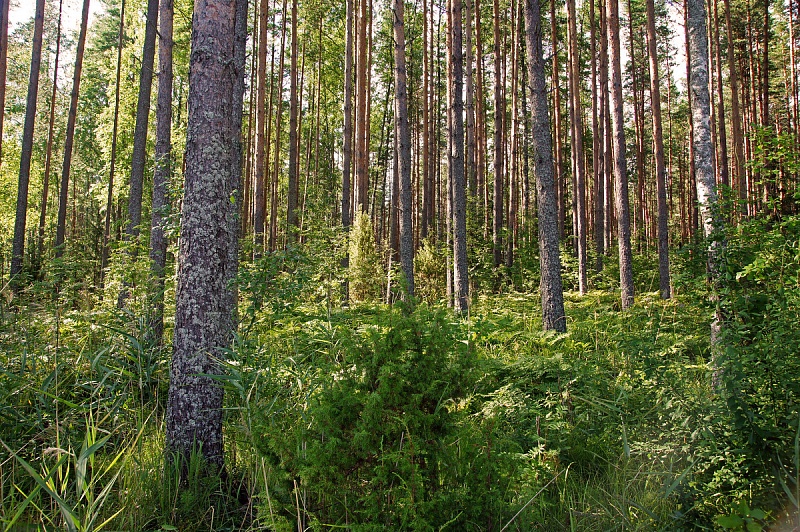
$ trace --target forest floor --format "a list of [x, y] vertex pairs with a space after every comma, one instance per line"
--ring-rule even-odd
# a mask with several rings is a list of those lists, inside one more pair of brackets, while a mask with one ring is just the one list
[[100, 304], [92, 309], [56, 304], [45, 287], [3, 305], [0, 327], [0, 522], [5, 530], [284, 530], [303, 529], [596, 530], [791, 529], [798, 525], [800, 455], [800, 367], [798, 219], [776, 223], [758, 222], [731, 230], [720, 294], [726, 323], [720, 347], [712, 357], [709, 341], [712, 312], [699, 245], [674, 255], [675, 298], [665, 301], [649, 289], [654, 269], [638, 268], [636, 305], [622, 312], [617, 292], [567, 293], [568, 334], [542, 333], [538, 293], [512, 292], [475, 295], [468, 319], [457, 319], [442, 305], [333, 304], [312, 275], [302, 287], [291, 274], [267, 297], [243, 283], [240, 333], [225, 359], [220, 384], [226, 388], [226, 469], [223, 475], [208, 475], [197, 456], [188, 464], [164, 466], [163, 441], [169, 350], [145, 343], [145, 319]]

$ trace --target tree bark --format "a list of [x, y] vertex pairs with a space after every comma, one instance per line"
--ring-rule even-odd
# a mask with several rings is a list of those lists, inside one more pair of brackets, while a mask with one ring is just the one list
[[763, 37], [763, 59], [761, 67], [762, 83], [761, 92], [762, 90], [762, 126], [766, 128], [771, 127], [770, 121], [769, 98], [770, 100], [769, 89], [769, 73], [770, 69], [769, 54], [770, 27], [769, 0], [764, 0]]
[[[717, 111], [719, 152], [718, 163], [720, 178], [720, 184], [728, 186], [729, 182], [728, 150], [727, 141], [727, 131], [725, 113], [721, 53], [720, 48], [720, 39], [718, 5], [718, 0], [710, 0], [713, 4], [714, 44], [718, 99], [717, 104]], [[732, 53], [732, 47], [729, 47], [729, 53]]]
[[501, 50], [500, 13], [499, 0], [494, 0], [494, 49], [495, 87], [494, 96], [495, 100], [494, 133], [494, 170], [493, 193], [493, 258], [495, 267], [499, 267], [502, 263], [502, 257], [503, 245], [502, 240], [503, 218], [503, 187], [504, 165], [504, 124], [505, 106], [504, 89], [502, 79], [502, 66], [503, 58]]
[[369, 156], [368, 135], [369, 124], [368, 101], [369, 86], [368, 77], [367, 45], [368, 22], [368, 0], [359, 0], [360, 7], [357, 19], [358, 38], [358, 55], [356, 64], [357, 76], [356, 115], [356, 135], [355, 142], [356, 146], [355, 169], [356, 180], [355, 187], [355, 208], [366, 213], [368, 205], [367, 197]]
[[553, 98], [553, 124], [555, 144], [555, 154], [554, 159], [555, 171], [554, 184], [557, 201], [557, 218], [559, 239], [563, 238], [565, 233], [565, 206], [566, 196], [563, 184], [563, 166], [562, 162], [563, 150], [561, 134], [561, 92], [559, 74], [560, 70], [558, 48], [558, 26], [556, 17], [555, 0], [550, 0], [551, 35], [552, 47], [552, 76]]
[[467, 185], [471, 197], [475, 197], [477, 189], [476, 146], [476, 129], [474, 91], [473, 58], [472, 33], [472, 0], [468, 0], [464, 3], [466, 28], [463, 32], [465, 44], [465, 95], [466, 117], [466, 157], [465, 164]]
[[644, 112], [642, 108], [640, 94], [634, 37], [634, 25], [633, 8], [631, 0], [627, 0], [629, 20], [629, 37], [630, 71], [632, 86], [632, 95], [634, 115], [634, 125], [636, 153], [635, 161], [637, 178], [636, 182], [634, 208], [634, 220], [633, 233], [637, 246], [637, 250], [641, 251], [642, 243], [646, 242], [644, 188], [645, 174], [644, 166], [643, 123], [643, 116]]
[[287, 244], [296, 242], [298, 237], [299, 221], [297, 216], [298, 194], [299, 142], [299, 126], [298, 122], [299, 106], [298, 81], [298, 22], [297, 18], [298, 0], [292, 0], [291, 21], [291, 51], [290, 74], [290, 110], [289, 133], [289, 158], [287, 204]]
[[604, 254], [609, 255], [613, 244], [613, 223], [614, 219], [612, 178], [613, 170], [613, 143], [611, 139], [610, 99], [609, 84], [608, 26], [607, 22], [606, 5], [607, 0], [600, 0], [600, 51], [599, 70], [600, 114], [599, 120], [602, 127], [603, 167], [602, 165], [603, 196], [602, 201], [604, 209], [603, 229], [604, 237]]
[[632, 259], [630, 229], [630, 217], [624, 125], [620, 55], [619, 9], [618, 0], [607, 0], [607, 18], [610, 55], [610, 77], [612, 140], [614, 156], [614, 174], [615, 202], [617, 221], [620, 275], [621, 301], [623, 309], [630, 307], [634, 300], [634, 290], [632, 270]]
[[594, 188], [593, 192], [594, 200], [594, 237], [596, 252], [595, 270], [599, 273], [603, 267], [605, 214], [604, 205], [604, 173], [605, 155], [602, 148], [604, 135], [603, 112], [607, 93], [605, 83], [598, 88], [598, 63], [597, 36], [595, 6], [595, 0], [590, 0], [590, 21], [591, 29], [590, 38], [591, 56], [592, 104], [593, 178]]
[[486, 135], [486, 118], [484, 92], [483, 45], [481, 35], [481, 17], [480, 0], [475, 0], [475, 34], [476, 56], [476, 86], [475, 90], [476, 110], [476, 181], [478, 201], [483, 203], [482, 207], [486, 223], [484, 225], [484, 239], [488, 234], [488, 188], [486, 184], [486, 160], [487, 156]]
[[166, 421], [166, 446], [168, 452], [186, 461], [193, 450], [200, 452], [209, 463], [221, 468], [223, 464], [222, 413], [223, 387], [210, 376], [222, 374], [218, 360], [232, 341], [235, 330], [235, 291], [231, 284], [236, 274], [238, 188], [241, 177], [241, 131], [247, 0], [198, 0], [194, 7], [189, 90], [185, 187], [181, 220], [181, 236], [176, 304], [174, 345]]
[[282, 140], [281, 131], [283, 111], [283, 85], [285, 61], [286, 19], [286, 10], [287, 0], [283, 0], [282, 11], [282, 30], [279, 65], [277, 77], [278, 81], [276, 120], [275, 151], [271, 180], [270, 205], [270, 232], [268, 244], [269, 251], [275, 251], [278, 232], [277, 228], [279, 168], [281, 153], [281, 144]]
[[28, 202], [28, 193], [37, 104], [42, 47], [45, 0], [37, 0], [36, 6], [30, 71], [19, 170], [18, 189], [10, 271], [10, 276], [15, 289], [21, 288], [20, 277], [23, 265]]
[[511, 86], [511, 112], [509, 121], [510, 137], [510, 151], [509, 164], [507, 224], [508, 228], [506, 246], [505, 266], [509, 269], [513, 267], [515, 246], [517, 242], [518, 228], [519, 180], [519, 125], [518, 121], [519, 109], [519, 62], [520, 40], [519, 36], [523, 28], [522, 23], [522, 6], [515, 0], [511, 2], [512, 21]]
[[399, 199], [398, 203], [399, 211], [400, 261], [406, 284], [406, 293], [410, 299], [414, 294], [413, 236], [411, 184], [411, 139], [408, 116], [408, 99], [405, 48], [404, 15], [404, 0], [394, 0], [394, 18], [393, 22], [394, 36], [395, 86], [395, 110], [396, 130], [398, 137], [397, 157], [399, 161]]
[[67, 207], [72, 155], [79, 93], [87, 30], [90, 0], [83, 0], [83, 4], [80, 30], [76, 54], [72, 88], [65, 137], [64, 155], [59, 193], [59, 205], [57, 219], [55, 246], [56, 257], [61, 257], [64, 249]]
[[543, 329], [566, 332], [566, 318], [564, 309], [557, 215], [557, 201], [553, 179], [552, 147], [545, 80], [542, 46], [541, 18], [539, 0], [525, 0], [525, 8], [528, 78], [530, 95], [533, 136], [534, 162], [538, 200], [538, 225], [541, 279], [540, 287], [541, 295]]
[[341, 210], [341, 218], [343, 227], [347, 230], [350, 225], [350, 201], [351, 187], [352, 127], [353, 57], [353, 4], [355, 0], [347, 0], [346, 5], [347, 12], [346, 17], [346, 33], [344, 87], [344, 114], [343, 137], [343, 170]]
[[469, 286], [467, 262], [466, 207], [466, 182], [464, 156], [463, 81], [462, 18], [462, 0], [450, 0], [450, 9], [449, 26], [451, 33], [450, 64], [451, 74], [451, 128], [449, 136], [450, 146], [450, 163], [452, 175], [453, 257], [453, 292], [454, 309], [457, 314], [464, 315], [468, 310]]
[[63, 0], [59, 0], [59, 11], [57, 27], [56, 50], [53, 71], [54, 71], [49, 113], [49, 122], [45, 162], [45, 169], [43, 177], [43, 185], [38, 232], [36, 258], [37, 262], [37, 269], [42, 265], [45, 229], [48, 202], [52, 153], [54, 137], [55, 113], [55, 104], [57, 95], [58, 79], [58, 72], [61, 44], [61, 29], [63, 6]]
[[429, 45], [428, 28], [429, 24], [428, 17], [428, 1], [423, 0], [423, 29], [422, 33], [423, 41], [423, 48], [422, 52], [423, 60], [422, 80], [423, 88], [422, 100], [421, 104], [422, 108], [422, 188], [420, 227], [420, 235], [423, 240], [427, 238], [429, 233], [429, 228], [432, 224], [432, 210], [429, 201], [432, 190], [431, 176], [429, 160], [430, 156], [430, 139], [431, 133], [429, 95], [430, 89], [429, 80], [431, 67], [428, 54]]
[[11, 0], [0, 0], [0, 165], [2, 165], [2, 141], [5, 112], [7, 65], [8, 37], [9, 9]]
[[152, 84], [158, 11], [158, 0], [148, 0], [146, 17], [145, 36], [143, 46], [139, 89], [131, 166], [129, 203], [128, 208], [128, 224], [126, 228], [126, 234], [128, 238], [138, 236], [141, 219], [144, 173], [149, 119], [151, 100]]
[[109, 252], [111, 221], [111, 215], [113, 208], [113, 195], [116, 161], [119, 110], [120, 102], [120, 87], [122, 62], [122, 52], [124, 39], [125, 17], [125, 9], [126, 1], [122, 0], [121, 6], [117, 56], [114, 115], [113, 119], [111, 153], [105, 217], [103, 245], [101, 257], [100, 287], [102, 291], [105, 275], [105, 271], [109, 256]]
[[265, 217], [265, 185], [266, 181], [265, 162], [266, 146], [268, 141], [265, 137], [266, 131], [266, 100], [266, 78], [267, 44], [269, 8], [268, 0], [261, 0], [259, 12], [258, 69], [257, 76], [256, 119], [254, 209], [254, 226], [256, 255], [259, 255], [264, 243]]
[[159, 11], [159, 64], [156, 124], [155, 164], [152, 197], [152, 225], [150, 237], [151, 281], [151, 294], [150, 329], [154, 342], [158, 345], [162, 344], [164, 323], [163, 317], [166, 255], [167, 247], [167, 239], [164, 233], [165, 216], [170, 205], [169, 186], [172, 173], [172, 155], [171, 132], [172, 110], [173, 68], [172, 62], [173, 46], [173, 0], [161, 0]]
[[735, 50], [730, 9], [730, 0], [724, 0], [724, 6], [728, 46], [729, 81], [731, 89], [731, 106], [732, 138], [734, 155], [733, 160], [733, 176], [738, 192], [739, 212], [742, 217], [747, 215], [747, 193], [743, 139], [739, 93], [738, 72], [735, 59]]
[[663, 140], [660, 85], [655, 18], [654, 0], [647, 0], [646, 4], [647, 18], [647, 39], [651, 86], [651, 104], [653, 128], [658, 214], [658, 248], [660, 291], [662, 299], [669, 299], [671, 295], [669, 265], [669, 246], [666, 177]]
[[577, 18], [576, 13], [575, 0], [567, 0], [568, 14], [570, 79], [572, 151], [575, 173], [575, 182], [576, 186], [574, 190], [577, 226], [574, 231], [577, 240], [578, 262], [578, 280], [580, 294], [584, 295], [588, 291], [586, 265], [587, 259], [586, 244], [587, 246], [585, 175], [583, 136], [583, 125], [580, 89], [580, 72], [578, 54]]
[[715, 211], [717, 198], [716, 189], [716, 182], [713, 170], [713, 144], [711, 136], [710, 115], [710, 97], [708, 87], [709, 76], [705, 6], [702, 0], [687, 0], [688, 14], [687, 23], [689, 51], [691, 103], [694, 154], [698, 201], [704, 235], [709, 238], [718, 227], [718, 215]]
[[[690, 66], [689, 89], [691, 93], [691, 111], [693, 127], [692, 141], [694, 148], [697, 200], [702, 222], [703, 233], [709, 241], [707, 264], [709, 279], [715, 293], [719, 280], [719, 251], [723, 244], [719, 235], [722, 224], [717, 203], [716, 183], [713, 168], [713, 144], [711, 136], [710, 117], [709, 72], [707, 46], [706, 14], [703, 0], [687, 0], [687, 54]], [[715, 314], [711, 324], [710, 336], [712, 352], [712, 364], [715, 369], [714, 380], [716, 385], [720, 376], [719, 369], [719, 338], [722, 320], [718, 294], [714, 294], [711, 301], [716, 304]]]

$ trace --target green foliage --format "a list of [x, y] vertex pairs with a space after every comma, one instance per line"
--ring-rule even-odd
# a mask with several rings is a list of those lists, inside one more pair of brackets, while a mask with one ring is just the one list
[[347, 492], [350, 500], [330, 500], [333, 507], [324, 513], [331, 516], [349, 514], [357, 522], [398, 528], [416, 528], [445, 523], [456, 517], [455, 506], [446, 503], [455, 487], [445, 471], [454, 466], [453, 449], [456, 443], [455, 403], [462, 394], [469, 377], [466, 345], [458, 341], [457, 330], [449, 326], [443, 314], [421, 309], [408, 316], [397, 316], [387, 332], [369, 331], [364, 343], [341, 362], [333, 380], [323, 387], [309, 406], [308, 417], [314, 419], [300, 473], [305, 483], [324, 493]]
[[741, 503], [734, 505], [730, 514], [717, 517], [716, 521], [724, 530], [730, 530], [752, 532], [759, 532], [764, 529], [762, 524], [767, 515], [762, 510], [756, 509], [751, 510], [745, 501]]
[[379, 299], [381, 294], [381, 287], [385, 284], [381, 257], [377, 249], [374, 230], [369, 216], [359, 212], [356, 216], [350, 231], [349, 252], [349, 276], [350, 296], [354, 301], [371, 302]]
[[425, 239], [417, 251], [414, 259], [415, 293], [416, 297], [432, 305], [444, 300], [445, 296], [446, 268], [447, 263], [441, 249], [432, 243], [430, 239]]
[[[167, 378], [167, 352], [146, 342], [145, 306], [135, 293], [127, 313], [116, 312], [111, 301], [95, 310], [67, 280], [79, 263], [64, 261], [60, 297], [52, 300], [54, 281], [44, 279], [3, 307], [0, 325], [0, 429], [10, 450], [2, 478], [3, 522], [64, 524], [73, 517], [102, 523], [123, 509], [106, 527], [132, 530], [259, 529], [286, 530], [323, 527], [481, 530], [517, 527], [521, 530], [755, 529], [796, 520], [800, 452], [796, 323], [800, 317], [800, 223], [796, 218], [742, 223], [728, 231], [718, 294], [725, 319], [722, 358], [712, 362], [708, 326], [714, 308], [708, 299], [703, 243], [685, 247], [673, 256], [677, 298], [664, 302], [652, 291], [654, 257], [636, 256], [638, 300], [631, 309], [618, 313], [618, 297], [612, 293], [566, 294], [569, 334], [541, 333], [537, 293], [477, 294], [468, 320], [455, 320], [446, 310], [422, 303], [415, 308], [366, 303], [340, 309], [344, 232], [315, 227], [309, 243], [266, 255], [240, 268], [241, 328], [226, 357], [220, 383], [226, 387], [226, 475], [206, 475], [198, 455], [182, 467], [164, 463], [162, 431]], [[418, 291], [442, 291], [442, 257], [427, 243], [418, 256]], [[74, 466], [83, 454], [94, 456], [94, 501], [114, 479], [101, 504], [79, 498]], [[510, 270], [514, 284], [534, 283], [536, 271]], [[615, 270], [610, 264], [592, 283], [613, 285]], [[519, 264], [536, 263], [535, 254], [519, 253]], [[105, 421], [92, 432], [87, 413]], [[723, 370], [719, 387], [712, 380], [717, 362]]]

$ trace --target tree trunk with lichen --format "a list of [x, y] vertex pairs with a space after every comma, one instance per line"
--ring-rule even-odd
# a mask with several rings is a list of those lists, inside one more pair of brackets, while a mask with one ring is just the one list
[[175, 319], [174, 344], [167, 409], [166, 447], [169, 454], [185, 459], [196, 449], [211, 464], [221, 467], [223, 463], [222, 415], [223, 387], [210, 376], [222, 373], [219, 361], [234, 336], [236, 292], [232, 285], [237, 269], [239, 187], [241, 178], [241, 129], [244, 83], [244, 56], [246, 37], [247, 0], [198, 0], [194, 7], [189, 86], [185, 182], [181, 221], [181, 233]]
[[411, 181], [411, 136], [409, 127], [407, 79], [405, 54], [406, 52], [404, 22], [404, 0], [395, 0], [393, 8], [394, 12], [393, 26], [394, 32], [395, 86], [395, 111], [396, 129], [398, 137], [399, 189], [398, 211], [399, 216], [400, 258], [401, 266], [406, 282], [405, 290], [408, 296], [413, 297], [414, 293], [414, 278]]
[[547, 101], [547, 90], [545, 83], [540, 7], [539, 0], [526, 0], [525, 10], [526, 37], [528, 60], [528, 79], [531, 103], [531, 112], [533, 135], [534, 162], [538, 200], [538, 225], [541, 277], [541, 298], [544, 329], [566, 332], [566, 322], [564, 308], [557, 214], [558, 210], [554, 181], [554, 172], [550, 123]]

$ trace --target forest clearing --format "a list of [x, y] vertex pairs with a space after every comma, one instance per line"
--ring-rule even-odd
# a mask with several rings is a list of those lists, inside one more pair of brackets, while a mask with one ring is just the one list
[[397, 530], [551, 531], [568, 530], [800, 530], [800, 92], [796, 59], [799, 5], [793, 0], [563, 0], [58, 0], [0, 0], [0, 525], [4, 531]]

